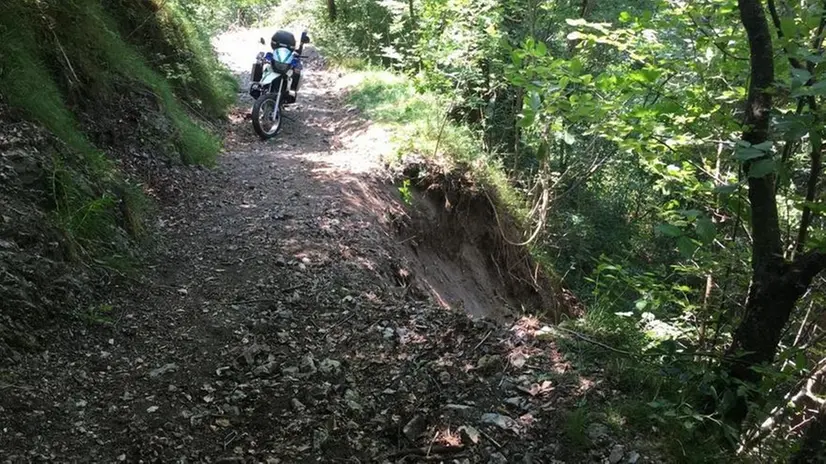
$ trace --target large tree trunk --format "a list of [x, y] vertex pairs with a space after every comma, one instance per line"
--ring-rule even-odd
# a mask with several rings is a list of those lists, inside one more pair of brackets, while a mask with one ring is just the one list
[[[754, 387], [762, 380], [762, 375], [753, 368], [772, 362], [781, 336], [797, 301], [826, 263], [826, 257], [819, 253], [801, 255], [791, 264], [784, 259], [774, 186], [775, 176], [771, 174], [760, 177], [748, 176], [749, 196], [752, 211], [751, 224], [753, 234], [752, 257], [752, 283], [744, 318], [736, 330], [723, 367], [732, 378]], [[760, 0], [738, 0], [742, 22], [747, 32], [750, 47], [751, 75], [746, 111], [743, 139], [752, 144], [758, 144], [768, 140], [770, 115], [772, 107], [771, 93], [774, 77], [772, 41], [766, 16]], [[736, 426], [740, 425], [747, 415], [749, 398], [739, 396], [732, 409], [725, 413], [727, 421]], [[772, 155], [768, 154], [764, 157], [752, 160], [743, 166], [747, 175], [753, 165]]]

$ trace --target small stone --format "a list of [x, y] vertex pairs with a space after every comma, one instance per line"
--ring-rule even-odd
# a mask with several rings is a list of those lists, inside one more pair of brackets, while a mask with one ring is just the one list
[[281, 371], [282, 375], [287, 376], [294, 375], [299, 373], [299, 368], [294, 366], [289, 366], [291, 367], [283, 367]]
[[495, 370], [502, 365], [502, 360], [501, 356], [497, 355], [483, 355], [477, 362], [477, 369], [483, 373], [490, 372]]
[[341, 367], [341, 363], [335, 360], [327, 358], [319, 363], [318, 368], [321, 373], [328, 375], [332, 374], [336, 374], [340, 371]]
[[425, 422], [424, 418], [420, 415], [415, 415], [403, 428], [403, 433], [411, 442], [415, 442], [424, 430], [425, 426]]
[[117, 460], [122, 462], [126, 460], [126, 454], [120, 454], [119, 456], [118, 454]]
[[640, 454], [636, 451], [631, 451], [628, 456], [627, 460], [628, 464], [636, 464], [640, 458]]
[[621, 445], [615, 445], [612, 449], [608, 459], [609, 459], [610, 464], [618, 464], [622, 459], [624, 455], [624, 447]]
[[229, 420], [224, 418], [220, 418], [215, 421], [215, 424], [221, 427], [226, 428], [230, 427], [231, 424]]
[[607, 437], [608, 433], [608, 428], [604, 424], [598, 423], [593, 423], [588, 426], [586, 433], [590, 439], [595, 442], [599, 441]]
[[515, 420], [507, 416], [499, 414], [493, 413], [487, 413], [482, 415], [481, 422], [487, 424], [492, 424], [497, 426], [502, 429], [507, 430], [513, 430], [515, 431], [519, 428]]
[[470, 443], [474, 444], [478, 444], [480, 440], [481, 435], [479, 431], [474, 427], [465, 425], [459, 428], [459, 432], [463, 440]]
[[488, 461], [488, 464], [507, 464], [508, 460], [503, 454], [499, 452], [494, 452], [496, 453], [492, 453]]
[[291, 403], [292, 407], [295, 411], [300, 412], [304, 411], [306, 409], [305, 405], [300, 402], [297, 398], [292, 398]]
[[253, 371], [253, 375], [260, 376], [266, 375], [271, 373], [276, 367], [274, 362], [270, 362], [256, 367]]
[[514, 352], [509, 358], [511, 365], [517, 369], [524, 367], [527, 361], [527, 357], [523, 353], [519, 352]]
[[177, 290], [178, 294], [182, 296], [186, 296], [188, 294], [188, 290], [184, 288], [181, 288]]
[[173, 363], [169, 363], [163, 366], [152, 370], [149, 373], [150, 378], [157, 378], [167, 373], [176, 371], [178, 368], [177, 364]]
[[382, 334], [383, 332], [383, 337], [388, 340], [393, 338], [395, 334], [395, 332], [392, 328], [388, 327], [384, 329], [383, 328]]
[[442, 371], [439, 375], [439, 379], [442, 384], [449, 384], [451, 380], [451, 378], [450, 374], [446, 371]]
[[319, 428], [314, 430], [313, 435], [313, 447], [317, 452], [321, 447], [321, 446], [329, 440], [329, 432], [324, 428]]
[[241, 411], [239, 407], [237, 406], [225, 406], [224, 410], [229, 414], [233, 416], [239, 416], [241, 415]]
[[147, 409], [147, 413], [151, 413], [150, 414], [155, 412], [160, 408], [157, 406], [152, 406], [148, 408]]
[[314, 356], [310, 353], [306, 354], [301, 360], [300, 365], [300, 371], [304, 373], [313, 373], [317, 372]]

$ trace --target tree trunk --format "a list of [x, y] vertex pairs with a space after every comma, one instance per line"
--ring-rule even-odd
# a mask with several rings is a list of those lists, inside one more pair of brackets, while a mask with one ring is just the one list
[[790, 461], [790, 464], [800, 464], [821, 463], [826, 462], [826, 403], [820, 409], [815, 419], [807, 427], [802, 443], [801, 448]]
[[337, 10], [335, 0], [327, 0], [327, 7], [328, 17], [330, 22], [335, 22], [337, 18]]
[[[775, 176], [771, 174], [759, 177], [748, 176], [749, 196], [752, 211], [751, 224], [753, 233], [752, 256], [752, 284], [744, 318], [736, 330], [723, 367], [730, 377], [755, 388], [763, 378], [754, 368], [773, 361], [780, 338], [798, 299], [802, 296], [814, 277], [826, 264], [826, 255], [815, 253], [801, 255], [791, 264], [784, 259], [774, 186]], [[739, 0], [738, 4], [742, 22], [746, 30], [750, 46], [751, 76], [745, 118], [744, 140], [754, 145], [768, 140], [770, 116], [772, 105], [770, 92], [774, 77], [772, 41], [766, 16], [760, 0]], [[749, 397], [737, 396], [732, 408], [724, 412], [726, 420], [734, 426], [739, 426], [748, 414]], [[767, 155], [744, 164], [747, 175], [753, 165], [771, 156]]]

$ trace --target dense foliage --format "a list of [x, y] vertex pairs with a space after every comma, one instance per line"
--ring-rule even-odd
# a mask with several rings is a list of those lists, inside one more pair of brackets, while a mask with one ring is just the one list
[[[331, 54], [347, 58], [356, 49], [369, 63], [391, 67], [409, 75], [418, 91], [441, 95], [452, 121], [476, 133], [487, 160], [508, 175], [512, 186], [522, 190], [536, 227], [541, 231], [531, 245], [588, 304], [589, 315], [572, 325], [609, 340], [632, 355], [630, 373], [666, 373], [648, 391], [640, 378], [629, 378], [625, 390], [647, 398], [651, 415], [669, 423], [670, 437], [708, 445], [699, 460], [733, 453], [770, 460], [796, 454], [802, 437], [821, 403], [824, 358], [823, 299], [824, 235], [820, 184], [822, 141], [824, 5], [817, 1], [656, 0], [644, 1], [604, 0], [557, 1], [513, 0], [340, 0], [319, 2], [316, 10]], [[804, 449], [813, 454], [810, 436]]]

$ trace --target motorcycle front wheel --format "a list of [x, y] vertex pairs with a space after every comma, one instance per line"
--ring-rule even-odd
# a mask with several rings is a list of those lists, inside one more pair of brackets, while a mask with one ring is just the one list
[[252, 116], [253, 128], [262, 140], [267, 140], [275, 136], [280, 129], [282, 117], [281, 112], [281, 104], [280, 91], [273, 93], [267, 93], [260, 96], [255, 102], [253, 107]]

